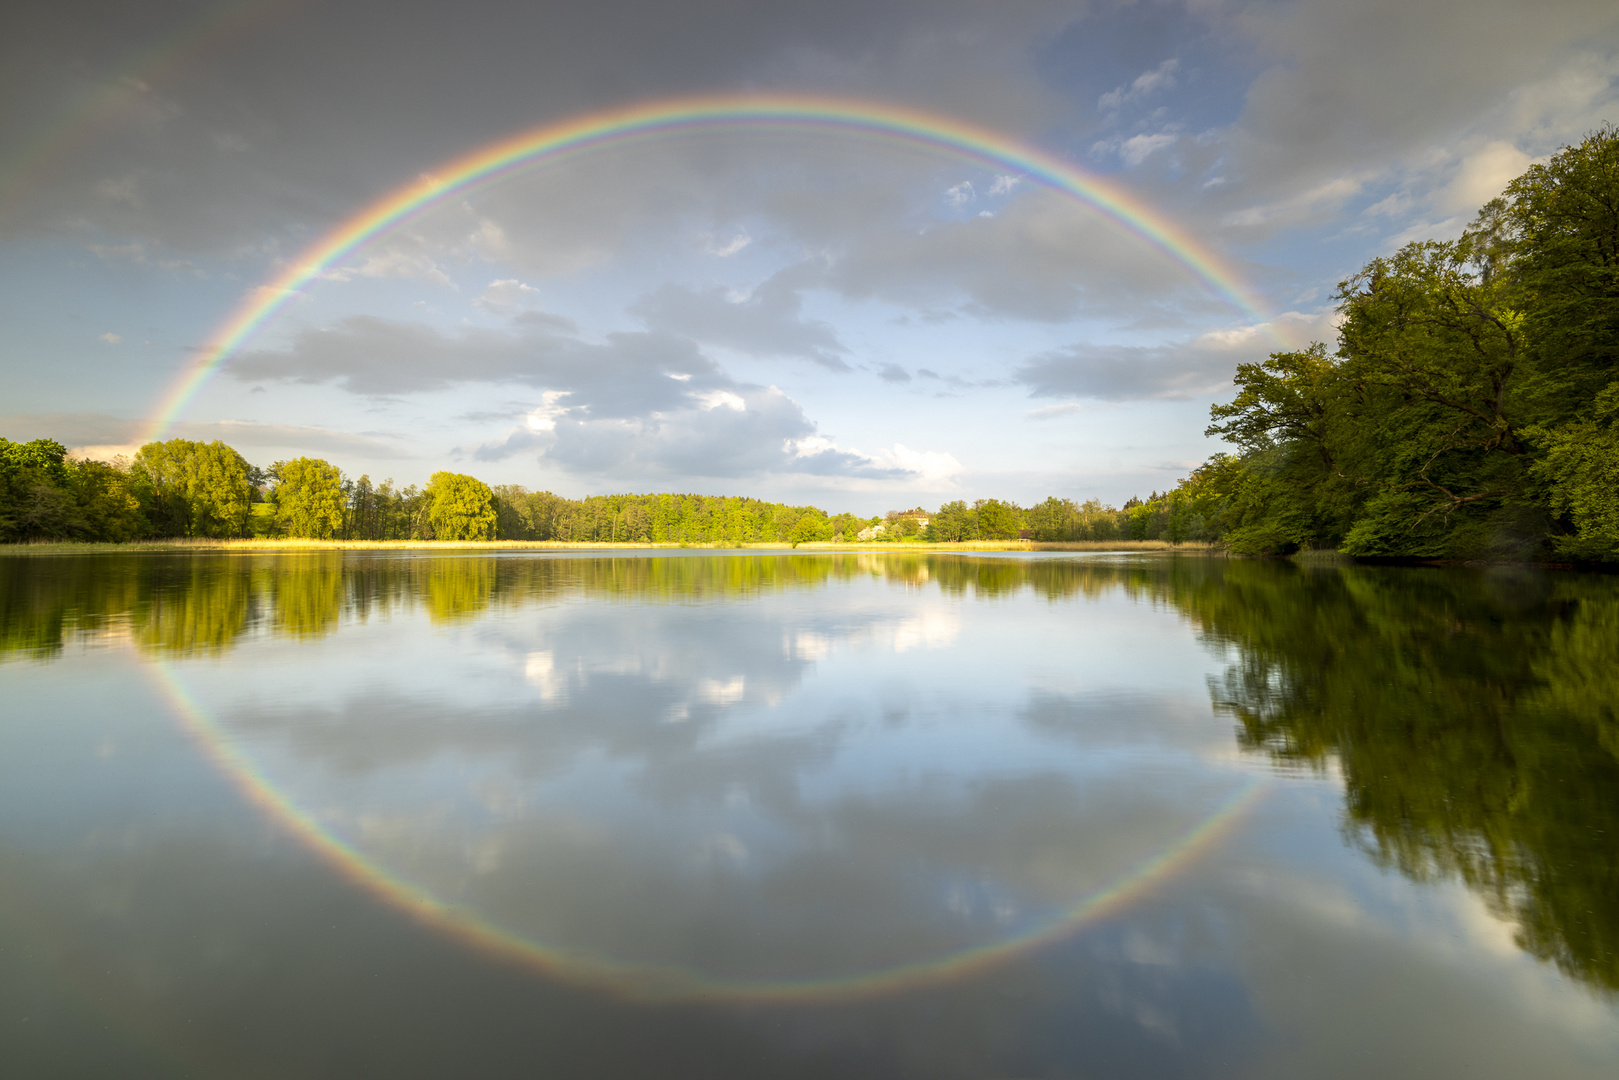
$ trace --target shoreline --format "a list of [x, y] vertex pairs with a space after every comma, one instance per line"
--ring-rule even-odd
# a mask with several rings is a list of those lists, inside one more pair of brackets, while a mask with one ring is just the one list
[[1210, 544], [1136, 540], [1043, 542], [1028, 540], [991, 540], [952, 542], [839, 543], [818, 540], [794, 545], [783, 543], [580, 542], [568, 541], [438, 541], [406, 540], [384, 541], [296, 539], [238, 539], [176, 538], [125, 542], [38, 541], [0, 545], [0, 554], [79, 554], [125, 552], [207, 552], [266, 553], [357, 550], [496, 551], [522, 550], [598, 552], [621, 550], [673, 552], [694, 551], [820, 552], [863, 553], [1015, 551], [1085, 551], [1222, 553], [1223, 549]]

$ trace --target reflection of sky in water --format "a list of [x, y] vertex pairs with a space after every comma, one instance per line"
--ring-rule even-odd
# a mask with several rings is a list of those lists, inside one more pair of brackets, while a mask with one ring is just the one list
[[[1420, 881], [1373, 862], [1345, 828], [1342, 770], [1281, 770], [1233, 741], [1231, 719], [1212, 713], [1209, 680], [1227, 676], [1237, 651], [1206, 646], [1188, 609], [1117, 580], [1054, 599], [1027, 587], [995, 591], [944, 588], [935, 577], [868, 574], [730, 592], [552, 589], [479, 607], [320, 608], [297, 624], [255, 607], [228, 649], [151, 651], [149, 627], [114, 618], [53, 660], [0, 664], [0, 1010], [0, 1061], [29, 1061], [26, 1021], [91, 1063], [65, 1075], [530, 1075], [537, 1060], [586, 1076], [1611, 1076], [1619, 1057], [1614, 1003], [1525, 952], [1514, 925], [1453, 877]], [[733, 981], [837, 979], [1005, 942], [1158, 854], [1257, 777], [1266, 793], [1231, 829], [1094, 921], [996, 964], [860, 1000], [646, 1007], [497, 962], [332, 873], [208, 763], [146, 674], [159, 655], [238, 750], [287, 797], [394, 876], [521, 939]]]
[[[262, 642], [251, 664], [180, 664], [181, 677], [266, 779], [386, 872], [524, 939], [628, 962], [670, 964], [719, 978], [847, 977], [935, 959], [1028, 933], [1134, 873], [1219, 809], [1243, 782], [1229, 763], [1199, 757], [1225, 740], [1208, 718], [1204, 680], [1215, 668], [1170, 614], [1119, 595], [1076, 607], [1021, 594], [981, 603], [863, 577], [815, 589], [714, 604], [558, 604], [438, 627], [421, 615], [344, 626], [320, 643]], [[1144, 678], [1144, 658], [1179, 681]]]

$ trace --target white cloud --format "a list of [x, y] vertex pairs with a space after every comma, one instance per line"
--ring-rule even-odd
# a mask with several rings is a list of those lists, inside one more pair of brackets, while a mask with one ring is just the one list
[[100, 335], [98, 340], [114, 345], [122, 344], [123, 338], [116, 333], [110, 331]]
[[878, 451], [871, 455], [872, 460], [884, 466], [912, 474], [924, 481], [936, 483], [950, 481], [964, 471], [962, 464], [950, 453], [935, 451], [916, 451], [896, 442], [891, 449]]
[[1414, 201], [1408, 193], [1402, 191], [1393, 193], [1368, 207], [1362, 212], [1366, 217], [1397, 217], [1402, 215], [1410, 209]]
[[897, 443], [890, 449], [868, 454], [858, 450], [841, 448], [832, 440], [820, 435], [811, 435], [785, 441], [784, 448], [794, 459], [805, 461], [834, 460], [859, 463], [855, 472], [919, 481], [936, 486], [950, 486], [950, 481], [965, 470], [954, 456], [944, 452], [915, 451]]
[[1252, 227], [1277, 224], [1302, 224], [1336, 210], [1362, 190], [1376, 176], [1370, 172], [1356, 175], [1336, 177], [1319, 183], [1312, 187], [1268, 204], [1251, 207], [1229, 213], [1224, 217], [1224, 224], [1236, 227]]
[[1450, 182], [1433, 196], [1433, 203], [1441, 212], [1470, 213], [1500, 193], [1510, 181], [1523, 173], [1531, 163], [1531, 157], [1510, 142], [1502, 140], [1488, 143], [1466, 157], [1458, 165]]
[[739, 412], [746, 411], [746, 402], [737, 394], [728, 390], [711, 390], [692, 395], [704, 411], [711, 411], [717, 408], [728, 408]]
[[474, 305], [497, 314], [507, 314], [540, 306], [540, 289], [514, 278], [493, 280], [474, 301]]
[[1139, 165], [1155, 152], [1175, 143], [1178, 138], [1177, 133], [1162, 131], [1154, 134], [1139, 134], [1124, 141], [1118, 150], [1119, 156], [1129, 165], [1133, 167]]
[[959, 209], [976, 200], [977, 196], [974, 188], [970, 181], [963, 181], [945, 190], [945, 200], [954, 208]]
[[321, 270], [318, 276], [322, 280], [349, 282], [356, 278], [417, 280], [437, 284], [452, 289], [457, 287], [453, 281], [432, 257], [424, 253], [388, 250], [371, 254], [358, 266], [340, 267]]
[[1084, 406], [1077, 402], [1066, 402], [1025, 411], [1025, 417], [1034, 420], [1049, 420], [1071, 415], [1083, 411]]
[[1179, 61], [1173, 57], [1164, 61], [1155, 68], [1142, 73], [1128, 85], [1122, 85], [1099, 97], [1097, 107], [1099, 111], [1107, 112], [1114, 111], [1124, 104], [1150, 95], [1160, 90], [1172, 89], [1176, 84], [1174, 73], [1179, 68]]
[[570, 396], [571, 391], [557, 391], [553, 390], [542, 393], [542, 404], [526, 414], [525, 421], [529, 430], [535, 432], [554, 431], [557, 418], [568, 413], [568, 407], [559, 404], [563, 398]]
[[996, 175], [987, 193], [992, 196], [1009, 195], [1023, 181], [1023, 177], [1008, 175]]
[[720, 258], [728, 258], [740, 252], [752, 244], [752, 239], [746, 231], [742, 230], [722, 243], [715, 237], [710, 236], [705, 242], [704, 249], [705, 253]]

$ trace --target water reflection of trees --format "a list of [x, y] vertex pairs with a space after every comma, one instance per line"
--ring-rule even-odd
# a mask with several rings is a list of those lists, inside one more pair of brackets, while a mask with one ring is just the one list
[[154, 554], [61, 557], [14, 555], [0, 560], [0, 655], [46, 657], [58, 654], [65, 642], [126, 626], [142, 649], [175, 654], [224, 649], [255, 626], [277, 636], [312, 640], [331, 632], [346, 616], [360, 621], [419, 608], [435, 623], [471, 618], [493, 609], [559, 602], [570, 597], [641, 603], [705, 603], [869, 578], [907, 587], [934, 587], [951, 596], [1004, 597], [1029, 589], [1045, 597], [1094, 596], [1121, 586], [1140, 596], [1154, 593], [1162, 571], [1149, 565], [1067, 560], [1030, 561], [921, 554], [856, 554], [555, 558], [444, 555], [409, 556], [314, 552], [270, 555]]
[[1294, 569], [1291, 565], [1194, 559], [1000, 558], [915, 553], [592, 558], [328, 554], [0, 558], [0, 656], [51, 657], [73, 640], [120, 634], [145, 651], [173, 654], [223, 650], [251, 630], [306, 640], [328, 634], [346, 618], [361, 621], [419, 609], [434, 623], [582, 598], [635, 603], [703, 603], [873, 579], [895, 586], [993, 600], [1028, 592], [1053, 600], [1118, 592], [1181, 612], [1210, 643], [1230, 649], [1232, 665], [1212, 689], [1217, 709], [1237, 719], [1241, 745], [1289, 766], [1319, 769], [1334, 761], [1344, 777], [1348, 833], [1373, 859], [1416, 879], [1459, 878], [1517, 926], [1522, 947], [1594, 986], [1619, 989], [1619, 580], [1570, 574], [1373, 568]]
[[1236, 646], [1236, 660], [1213, 692], [1217, 707], [1237, 719], [1241, 744], [1284, 763], [1319, 767], [1334, 760], [1344, 776], [1348, 832], [1375, 860], [1415, 879], [1459, 878], [1516, 926], [1520, 946], [1578, 978], [1606, 990], [1619, 990], [1619, 657], [1619, 580], [1528, 572], [1352, 568], [1306, 573], [1271, 564], [1231, 563], [1191, 580], [1165, 582], [1176, 605], [1196, 617], [1210, 639]]

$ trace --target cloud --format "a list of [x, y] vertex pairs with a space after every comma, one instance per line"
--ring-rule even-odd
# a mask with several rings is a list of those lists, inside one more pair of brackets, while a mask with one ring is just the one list
[[829, 323], [804, 318], [800, 288], [814, 268], [798, 266], [785, 269], [758, 285], [746, 296], [737, 300], [721, 285], [699, 290], [672, 282], [636, 301], [628, 308], [653, 331], [681, 335], [705, 344], [732, 349], [755, 357], [792, 357], [806, 359], [832, 371], [846, 372], [852, 369], [842, 358], [847, 352]]
[[113, 345], [117, 345], [123, 343], [123, 338], [116, 333], [110, 331], [99, 335], [98, 339], [106, 343]]
[[796, 476], [936, 485], [962, 472], [959, 462], [948, 454], [912, 451], [900, 445], [871, 454], [844, 448], [819, 434], [798, 405], [776, 387], [737, 386], [733, 389], [700, 394], [682, 407], [642, 417], [594, 418], [587, 409], [570, 405], [561, 394], [548, 394], [545, 402], [527, 416], [525, 426], [471, 450], [475, 460], [497, 461], [529, 453], [576, 475], [641, 483], [683, 477], [729, 479], [770, 476]]
[[1273, 203], [1249, 207], [1227, 213], [1223, 224], [1235, 227], [1254, 227], [1270, 225], [1300, 225], [1334, 212], [1359, 193], [1375, 176], [1369, 172], [1356, 176], [1344, 176], [1327, 179], [1306, 190], [1293, 193]]
[[933, 481], [961, 470], [952, 457], [903, 449], [868, 455], [823, 443], [800, 406], [778, 388], [739, 383], [723, 372], [690, 341], [660, 331], [610, 334], [599, 344], [559, 335], [549, 326], [517, 326], [509, 331], [468, 330], [452, 336], [422, 325], [356, 316], [330, 329], [304, 331], [284, 350], [244, 354], [231, 369], [238, 379], [333, 383], [360, 394], [394, 394], [440, 390], [452, 385], [482, 382], [544, 387], [540, 402], [525, 414], [523, 425], [469, 450], [475, 461], [501, 461], [526, 452], [576, 474], [600, 477], [734, 477], [775, 474]]
[[952, 208], [959, 209], [976, 200], [977, 196], [976, 192], [970, 181], [962, 181], [945, 190], [945, 200]]
[[457, 288], [454, 282], [433, 257], [423, 252], [390, 249], [369, 254], [358, 266], [341, 266], [323, 270], [318, 274], [322, 280], [348, 282], [358, 278], [415, 280], [439, 285], [452, 289]]
[[473, 302], [475, 306], [499, 315], [509, 315], [536, 307], [540, 304], [540, 290], [516, 278], [492, 280]]
[[[630, 417], [684, 405], [694, 393], [731, 386], [730, 380], [690, 340], [661, 332], [614, 332], [597, 344], [560, 333], [553, 317], [527, 312], [508, 330], [469, 328], [450, 335], [425, 325], [364, 316], [347, 318], [331, 328], [302, 330], [284, 350], [259, 350], [239, 356], [228, 370], [237, 379], [254, 382], [274, 380], [311, 384], [333, 383], [353, 393], [376, 396], [429, 392], [467, 384], [505, 384], [571, 392], [573, 407], [586, 408], [596, 417]], [[669, 378], [679, 373], [693, 376], [685, 383]]]
[[889, 363], [882, 366], [878, 371], [878, 377], [886, 382], [895, 383], [907, 383], [912, 381], [912, 376], [902, 367], [896, 364]]
[[602, 477], [730, 477], [777, 474], [930, 481], [960, 471], [953, 458], [903, 449], [868, 455], [814, 442], [817, 430], [799, 405], [777, 388], [739, 383], [724, 373], [689, 340], [658, 332], [610, 334], [601, 344], [558, 335], [547, 325], [498, 332], [474, 329], [450, 336], [425, 326], [357, 316], [328, 329], [303, 331], [287, 349], [244, 354], [231, 370], [238, 379], [337, 384], [354, 393], [383, 395], [442, 390], [450, 386], [479, 382], [543, 387], [539, 402], [525, 413], [522, 425], [467, 450], [476, 461], [501, 461], [528, 452], [575, 474]]
[[[1225, 221], [1237, 227], [1271, 229], [1330, 220], [1343, 203], [1346, 187], [1398, 180], [1420, 198], [1449, 184], [1455, 147], [1507, 142], [1533, 157], [1595, 126], [1619, 104], [1618, 12], [1597, 0], [1528, 6], [1508, 0], [1398, 5], [1360, 5], [1305, 1], [1236, 15], [1230, 23], [1267, 62], [1248, 86], [1241, 114], [1216, 135], [1225, 177]], [[1470, 191], [1475, 196], [1487, 189], [1482, 182]]]
[[524, 418], [527, 430], [535, 433], [555, 431], [557, 419], [568, 412], [568, 406], [561, 404], [563, 400], [571, 395], [571, 391], [546, 391], [542, 396], [541, 404], [527, 413]]
[[923, 467], [935, 465], [929, 460], [909, 464], [841, 449], [819, 436], [799, 405], [775, 387], [737, 386], [732, 389], [699, 394], [683, 406], [643, 417], [593, 418], [587, 410], [553, 399], [530, 416], [527, 426], [474, 449], [476, 460], [494, 461], [529, 452], [574, 474], [595, 477], [634, 478], [635, 483], [676, 477], [735, 478], [786, 474], [892, 480], [925, 479]]
[[146, 244], [139, 242], [131, 242], [123, 244], [88, 244], [87, 248], [100, 259], [109, 263], [125, 263], [136, 266], [152, 266], [173, 270], [199, 271], [197, 265], [190, 260], [155, 255], [150, 252]]
[[1179, 61], [1173, 57], [1164, 61], [1154, 68], [1140, 74], [1128, 86], [1122, 85], [1098, 98], [1097, 109], [1105, 113], [1114, 111], [1124, 104], [1176, 86], [1174, 74], [1179, 69]]
[[1177, 133], [1169, 131], [1162, 131], [1154, 134], [1138, 134], [1124, 141], [1118, 148], [1119, 157], [1132, 167], [1139, 165], [1157, 151], [1174, 144], [1179, 137]]
[[964, 467], [953, 455], [943, 452], [913, 450], [896, 442], [891, 449], [876, 451], [872, 456], [873, 461], [894, 470], [912, 474], [922, 481], [936, 483], [952, 480], [964, 471]]
[[722, 243], [715, 237], [711, 236], [705, 241], [704, 248], [705, 253], [720, 258], [728, 258], [740, 252], [752, 244], [752, 239], [745, 230], [741, 230], [729, 239]]
[[[1185, 342], [1154, 346], [1076, 344], [1035, 356], [1016, 369], [1013, 380], [1028, 387], [1031, 396], [1118, 401], [1197, 398], [1227, 390], [1238, 363], [1260, 360], [1281, 348], [1278, 337], [1294, 348], [1313, 340], [1334, 340], [1336, 314], [1331, 312], [1303, 313], [1291, 312], [1268, 323], [1206, 333]], [[1060, 415], [1060, 406], [1027, 414], [1038, 420]]]
[[1531, 158], [1509, 141], [1491, 141], [1462, 159], [1457, 166], [1450, 182], [1432, 196], [1434, 205], [1442, 213], [1470, 213], [1477, 210], [1482, 204], [1499, 195], [1509, 182], [1524, 172], [1531, 163]]
[[892, 222], [873, 226], [869, 233], [826, 265], [821, 277], [825, 287], [851, 300], [879, 300], [911, 309], [953, 307], [979, 317], [1058, 322], [1088, 316], [1112, 320], [1123, 314], [1174, 323], [1186, 308], [1207, 310], [1218, 306], [1188, 270], [1142, 242], [1139, 236], [1054, 192], [1036, 188], [1007, 203], [995, 217], [940, 222], [920, 230]]
[[1041, 407], [1026, 411], [1024, 415], [1028, 419], [1044, 421], [1071, 415], [1083, 411], [1084, 406], [1076, 402], [1067, 402], [1059, 404]]

